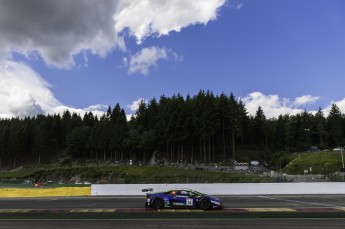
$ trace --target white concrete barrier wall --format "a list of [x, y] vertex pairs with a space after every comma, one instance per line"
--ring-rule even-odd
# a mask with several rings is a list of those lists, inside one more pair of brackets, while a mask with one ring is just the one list
[[345, 183], [327, 182], [317, 182], [313, 183], [233, 183], [229, 184], [223, 183], [201, 184], [93, 184], [91, 187], [91, 195], [95, 196], [112, 195], [121, 196], [130, 195], [146, 195], [142, 191], [142, 189], [149, 188], [153, 188], [153, 192], [176, 188], [187, 188], [197, 190], [197, 191], [211, 195], [266, 195], [311, 194], [345, 194]]

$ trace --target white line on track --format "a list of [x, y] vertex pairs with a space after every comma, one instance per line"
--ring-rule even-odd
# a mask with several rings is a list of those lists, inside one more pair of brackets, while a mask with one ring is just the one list
[[318, 203], [302, 201], [292, 200], [280, 198], [275, 197], [261, 196], [256, 196], [259, 198], [275, 200], [279, 200], [282, 201], [298, 203], [309, 204], [319, 206], [329, 207], [340, 208], [344, 208], [344, 206], [340, 206], [327, 204]]

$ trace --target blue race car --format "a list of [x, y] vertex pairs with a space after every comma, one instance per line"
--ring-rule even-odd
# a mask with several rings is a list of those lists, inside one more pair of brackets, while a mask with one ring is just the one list
[[[203, 194], [194, 190], [190, 189], [170, 189], [172, 190], [160, 191], [162, 192], [148, 193], [146, 195], [146, 200], [145, 207], [148, 207], [156, 209], [167, 208], [199, 208], [204, 210], [213, 209], [223, 209], [223, 204], [218, 198]], [[147, 189], [143, 189], [142, 192], [151, 192], [154, 190], [151, 188]]]

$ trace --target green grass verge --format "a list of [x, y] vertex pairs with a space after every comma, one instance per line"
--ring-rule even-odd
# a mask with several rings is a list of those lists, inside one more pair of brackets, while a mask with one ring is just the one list
[[283, 170], [285, 172], [289, 174], [303, 174], [304, 170], [308, 170], [308, 169], [312, 168], [312, 174], [328, 174], [338, 172], [342, 166], [342, 160], [340, 152], [327, 151], [325, 152], [309, 152], [296, 154], [293, 160], [289, 163], [287, 165]]

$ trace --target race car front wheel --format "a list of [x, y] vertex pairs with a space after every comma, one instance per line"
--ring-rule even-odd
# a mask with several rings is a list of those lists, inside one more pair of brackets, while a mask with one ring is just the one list
[[198, 206], [199, 204], [199, 206], [202, 210], [206, 210], [210, 208], [211, 204], [210, 200], [205, 198], [206, 199], [202, 199], [200, 200]]
[[163, 208], [164, 204], [164, 202], [161, 198], [158, 198], [154, 199], [152, 203], [152, 207], [156, 209], [160, 209]]

